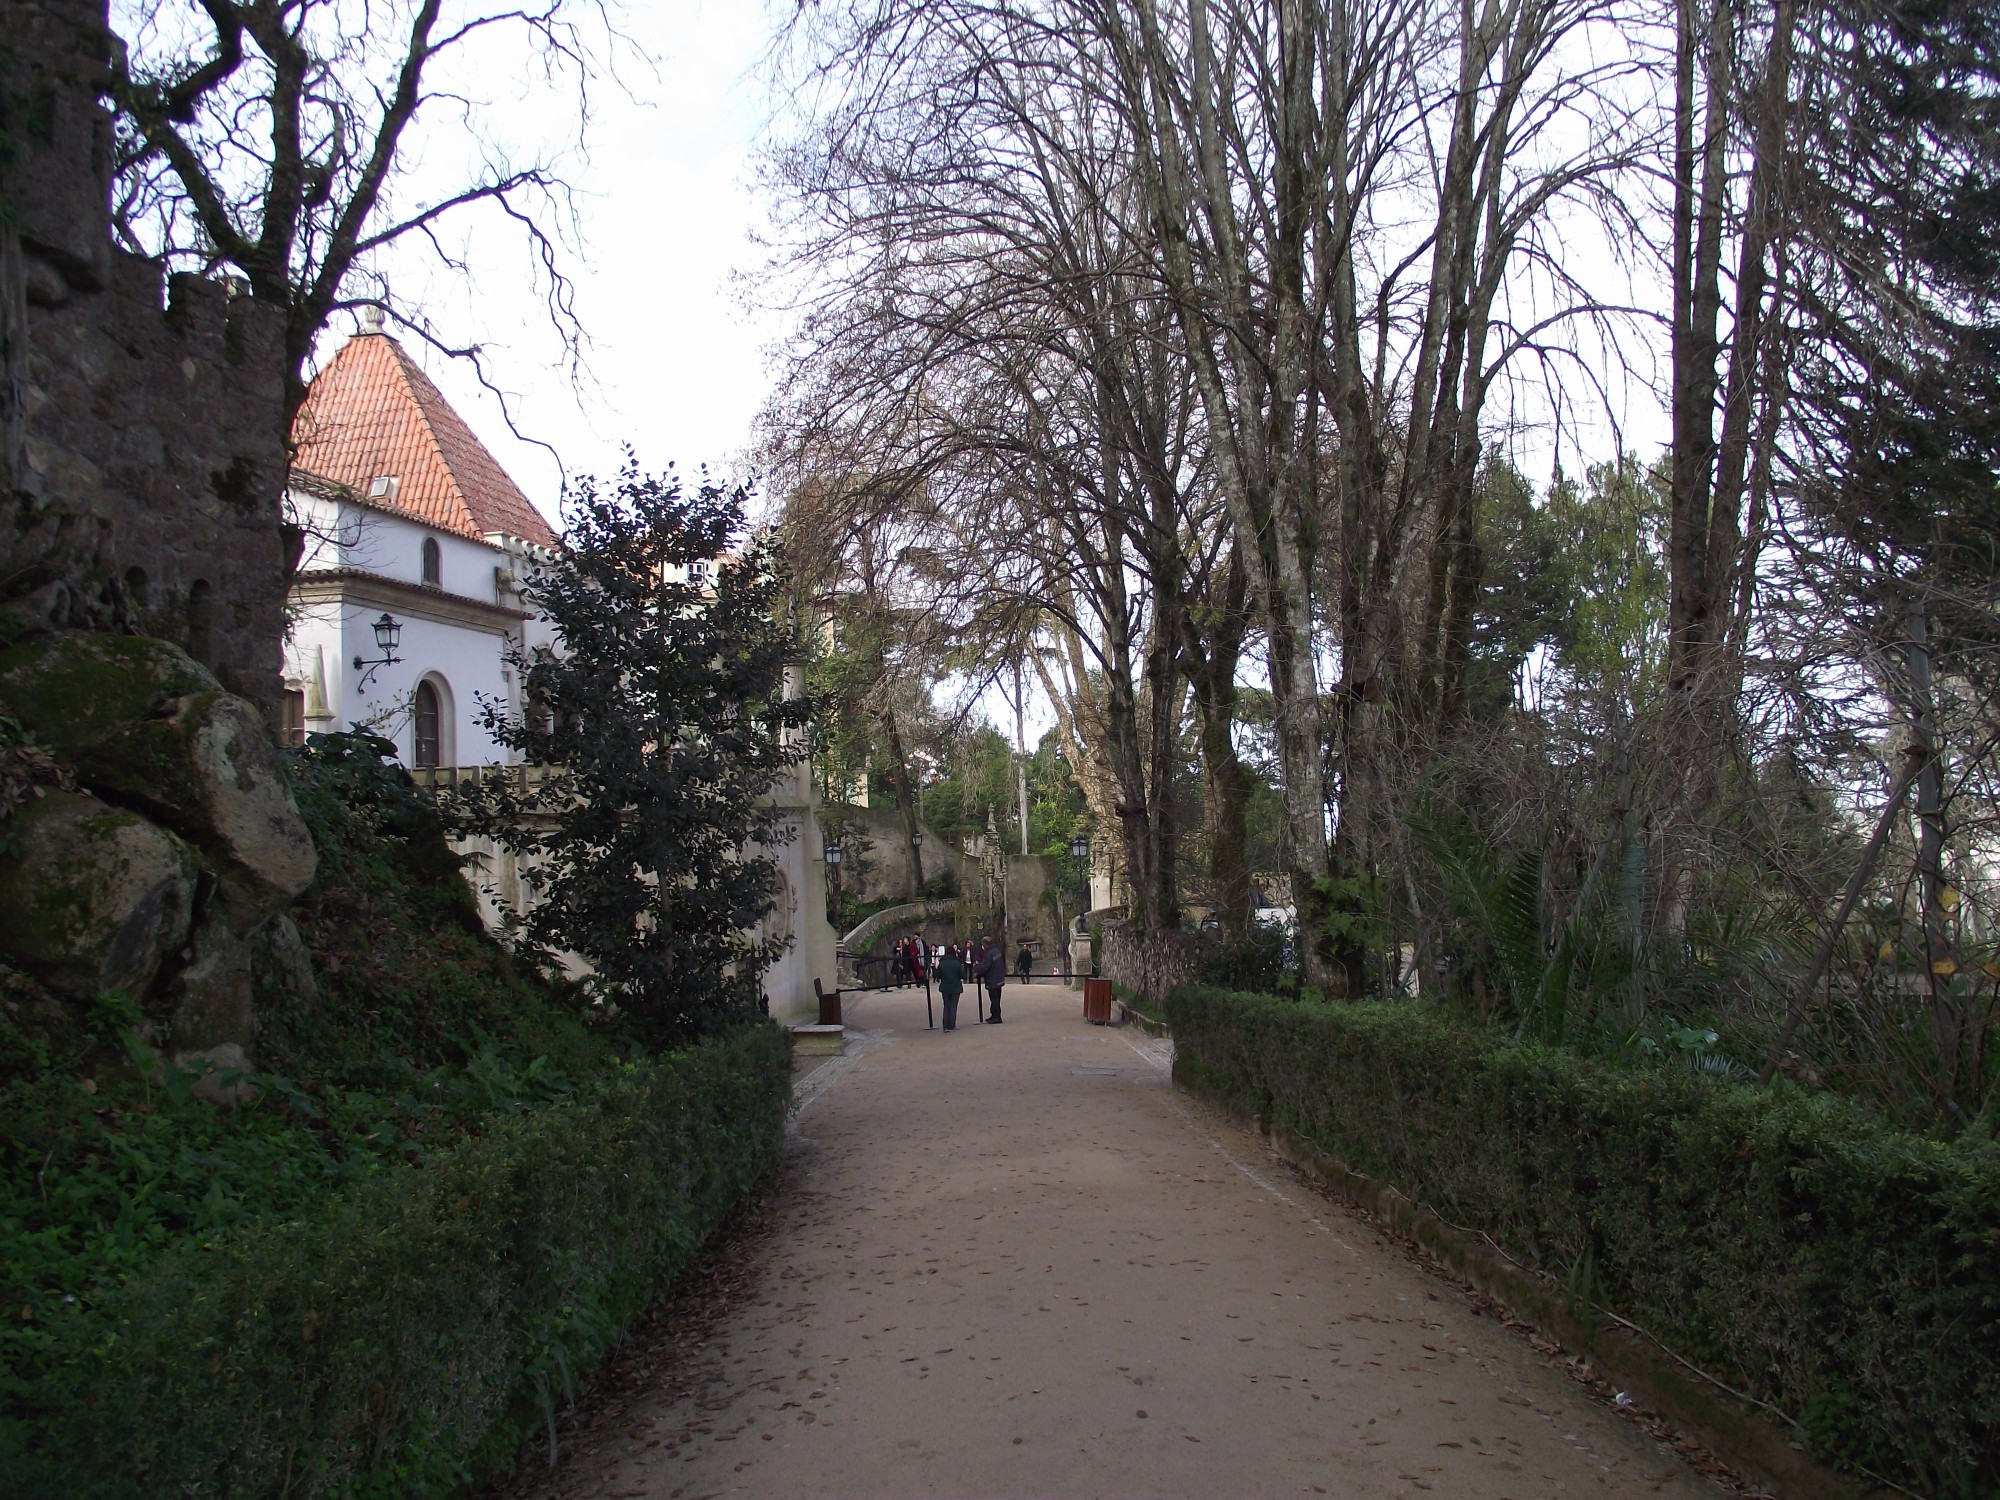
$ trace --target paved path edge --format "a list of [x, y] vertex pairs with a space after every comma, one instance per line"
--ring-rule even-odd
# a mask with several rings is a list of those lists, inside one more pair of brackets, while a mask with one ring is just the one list
[[1719, 1389], [1659, 1346], [1617, 1324], [1586, 1325], [1555, 1288], [1504, 1255], [1482, 1237], [1461, 1230], [1385, 1181], [1359, 1173], [1319, 1146], [1261, 1116], [1206, 1079], [1178, 1052], [1172, 1065], [1175, 1087], [1217, 1108], [1265, 1138], [1273, 1150], [1333, 1196], [1382, 1221], [1451, 1272], [1569, 1350], [1587, 1355], [1600, 1375], [1732, 1467], [1786, 1500], [1889, 1500], [1896, 1491], [1833, 1469], [1801, 1448], [1794, 1435], [1751, 1404]]

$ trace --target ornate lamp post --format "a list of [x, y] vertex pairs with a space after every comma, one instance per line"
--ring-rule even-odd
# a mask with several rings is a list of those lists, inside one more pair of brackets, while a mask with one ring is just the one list
[[1072, 838], [1069, 848], [1070, 856], [1076, 864], [1080, 891], [1079, 906], [1079, 916], [1087, 914], [1089, 901], [1088, 868], [1090, 845], [1087, 837], [1079, 835]]

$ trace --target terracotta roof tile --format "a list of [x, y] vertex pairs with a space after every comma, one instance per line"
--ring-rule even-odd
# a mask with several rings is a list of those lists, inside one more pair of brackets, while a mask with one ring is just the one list
[[[316, 378], [294, 425], [298, 467], [346, 486], [377, 505], [447, 531], [477, 539], [495, 531], [547, 546], [556, 540], [547, 522], [397, 341], [384, 333], [365, 331], [349, 339]], [[370, 496], [371, 482], [386, 475], [396, 479], [394, 496]]]

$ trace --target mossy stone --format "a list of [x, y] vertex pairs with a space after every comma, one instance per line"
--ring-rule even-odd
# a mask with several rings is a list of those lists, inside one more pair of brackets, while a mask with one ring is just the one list
[[76, 754], [131, 723], [148, 717], [162, 702], [194, 693], [221, 691], [218, 681], [204, 668], [172, 643], [149, 637], [93, 632], [69, 632], [18, 644], [0, 652], [0, 710], [18, 718], [40, 743], [63, 755]]
[[8, 917], [0, 926], [0, 954], [60, 993], [80, 997], [114, 990], [136, 998], [146, 993], [166, 956], [185, 943], [189, 934], [198, 861], [181, 840], [142, 817], [79, 793], [51, 793], [17, 811], [8, 821], [4, 852], [0, 852], [0, 908]]
[[146, 717], [124, 724], [75, 755], [77, 771], [84, 783], [125, 805], [136, 807], [193, 842], [207, 855], [223, 881], [222, 897], [234, 931], [242, 936], [267, 920], [307, 887], [315, 870], [315, 853], [262, 718], [249, 702], [215, 688], [164, 701]]

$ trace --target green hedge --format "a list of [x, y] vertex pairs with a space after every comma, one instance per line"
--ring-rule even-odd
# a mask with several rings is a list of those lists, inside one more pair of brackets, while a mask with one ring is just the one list
[[1796, 1416], [1822, 1457], [1897, 1477], [1939, 1497], [2000, 1496], [2000, 1149], [1990, 1142], [1941, 1141], [1894, 1130], [1836, 1099], [1784, 1085], [1767, 1092], [1683, 1073], [1624, 1071], [1549, 1049], [1509, 1045], [1413, 1005], [1332, 1006], [1189, 986], [1168, 998], [1178, 1069], [1467, 1227], [1476, 1227], [1719, 1374]]
[[789, 1034], [762, 1023], [630, 1069], [545, 1108], [505, 1117], [420, 1164], [388, 1170], [303, 1217], [179, 1247], [94, 1313], [90, 1352], [52, 1381], [43, 1413], [0, 1434], [0, 1489], [9, 1494], [251, 1496], [442, 1494], [504, 1467], [641, 1309], [658, 1296], [778, 1157], [790, 1090]]

